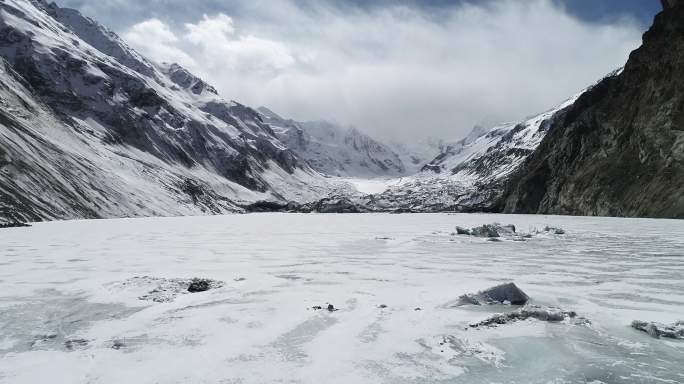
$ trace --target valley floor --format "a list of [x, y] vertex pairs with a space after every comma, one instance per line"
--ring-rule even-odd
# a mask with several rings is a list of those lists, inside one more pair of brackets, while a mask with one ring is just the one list
[[[347, 214], [252, 214], [205, 217], [130, 219], [36, 223], [33, 227], [0, 229], [0, 382], [18, 383], [482, 383], [684, 383], [684, 341], [657, 339], [629, 327], [633, 319], [670, 323], [684, 319], [684, 221], [473, 214]], [[513, 280], [537, 304], [572, 310], [587, 321], [544, 322], [531, 319], [492, 327], [472, 328], [468, 325], [496, 313], [516, 310], [515, 306], [454, 306], [459, 296]], [[453, 234], [455, 225], [468, 227], [493, 222], [516, 225], [518, 231], [529, 232], [550, 225], [564, 228], [565, 234], [544, 234], [522, 241], [495, 241]], [[204, 292], [173, 291], [174, 278], [185, 279], [204, 276], [224, 283]], [[329, 303], [338, 311], [325, 310]]]

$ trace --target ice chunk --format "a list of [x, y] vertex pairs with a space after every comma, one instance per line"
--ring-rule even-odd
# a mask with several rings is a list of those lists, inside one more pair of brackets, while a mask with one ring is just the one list
[[573, 311], [563, 311], [562, 309], [554, 307], [547, 307], [536, 305], [525, 305], [524, 307], [512, 312], [506, 313], [496, 314], [482, 321], [476, 323], [470, 324], [470, 327], [475, 328], [489, 326], [495, 326], [509, 323], [521, 320], [525, 320], [531, 318], [542, 321], [553, 322], [559, 322], [569, 318], [574, 318], [578, 315]]
[[456, 228], [456, 234], [461, 235], [466, 235], [485, 238], [489, 238], [490, 241], [495, 241], [502, 238], [522, 241], [531, 238], [535, 235], [548, 234], [562, 235], [566, 233], [563, 229], [558, 227], [546, 226], [542, 229], [535, 229], [530, 233], [517, 232], [515, 225], [510, 224], [506, 225], [502, 225], [498, 223], [491, 223], [469, 229], [458, 226]]
[[459, 235], [471, 235], [471, 231], [468, 229], [463, 227], [457, 226], [456, 227], [456, 233]]
[[458, 305], [465, 305], [469, 304], [476, 305], [499, 304], [509, 303], [515, 305], [525, 305], [529, 299], [529, 297], [513, 283], [505, 283], [474, 294], [467, 294], [460, 296]]
[[565, 230], [562, 230], [564, 229], [558, 227], [554, 227], [546, 226], [544, 229], [545, 233], [546, 232], [552, 233], [560, 235], [565, 234]]
[[457, 234], [462, 235], [469, 235], [477, 237], [481, 237], [496, 238], [503, 236], [511, 236], [515, 235], [516, 231], [516, 227], [512, 224], [506, 225], [502, 225], [498, 223], [494, 223], [492, 224], [487, 224], [469, 229], [463, 227], [457, 226], [456, 228]]
[[630, 325], [635, 329], [643, 331], [655, 338], [666, 337], [664, 338], [684, 339], [684, 321], [678, 321], [671, 325], [653, 322], [648, 322], [636, 320]]

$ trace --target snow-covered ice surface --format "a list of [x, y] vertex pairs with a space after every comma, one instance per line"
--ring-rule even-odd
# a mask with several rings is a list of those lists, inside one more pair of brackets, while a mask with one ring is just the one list
[[[207, 217], [131, 219], [38, 223], [31, 228], [0, 229], [0, 383], [616, 383], [684, 383], [684, 341], [653, 338], [629, 326], [634, 319], [672, 324], [684, 317], [684, 221], [450, 214], [395, 215], [385, 214], [340, 215], [255, 214]], [[453, 306], [459, 296], [513, 280], [537, 304], [574, 311], [590, 323], [525, 320], [497, 326], [466, 330], [468, 324], [486, 319], [494, 313], [519, 309], [514, 306]], [[138, 299], [151, 289], [143, 284], [121, 284], [137, 276], [186, 279], [202, 277], [224, 282], [223, 286], [203, 292], [178, 295], [172, 301], [159, 303]], [[451, 235], [456, 225], [470, 227], [498, 221], [528, 232], [549, 225], [565, 228], [566, 235], [547, 234], [524, 241], [491, 242], [480, 238]], [[312, 306], [332, 304], [340, 311], [312, 310]]]

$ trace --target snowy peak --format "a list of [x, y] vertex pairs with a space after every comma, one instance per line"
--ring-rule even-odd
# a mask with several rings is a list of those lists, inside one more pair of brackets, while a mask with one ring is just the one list
[[256, 111], [238, 103], [221, 99], [214, 88], [177, 64], [153, 64], [133, 50], [111, 31], [74, 10], [64, 9], [46, 1], [4, 0], [0, 4], [0, 55], [6, 64], [0, 75], [0, 104], [11, 106], [3, 109], [0, 121], [0, 155], [4, 159], [0, 171], [0, 216], [34, 220], [66, 218], [165, 215], [233, 212], [259, 200], [283, 202], [312, 200], [326, 194], [331, 185], [284, 145]]
[[378, 177], [399, 176], [406, 173], [406, 169], [400, 157], [388, 146], [376, 140], [354, 128], [345, 128], [327, 121], [319, 121], [299, 122], [281, 117], [265, 107], [260, 107], [259, 111], [264, 121], [270, 125], [278, 138], [289, 148], [296, 152], [298, 156], [304, 159], [316, 170], [327, 175], [345, 177]]
[[451, 175], [459, 175], [464, 178], [477, 178], [480, 182], [485, 181], [489, 182], [505, 178], [521, 164], [537, 147], [545, 136], [553, 117], [560, 111], [573, 104], [584, 91], [578, 94], [550, 110], [519, 123], [506, 123], [487, 129], [481, 126], [475, 126], [471, 132], [463, 139], [453, 144], [447, 145], [444, 151], [423, 168], [422, 170]]
[[[53, 2], [48, 3], [46, 0], [32, 0], [39, 6], [37, 8], [43, 8], [47, 14], [67, 28], [85, 42], [100, 52], [111, 57], [119, 63], [124, 65], [137, 72], [144, 74], [148, 76], [152, 76], [154, 72], [152, 64], [132, 49], [116, 34], [92, 19], [84, 16], [79, 12], [73, 9], [65, 8], [61, 8]], [[73, 42], [75, 45], [79, 42]]]

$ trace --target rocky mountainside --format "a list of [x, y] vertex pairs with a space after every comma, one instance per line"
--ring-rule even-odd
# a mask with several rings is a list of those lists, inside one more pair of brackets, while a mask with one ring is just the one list
[[643, 37], [643, 45], [631, 54], [623, 72], [617, 76], [607, 78], [579, 98], [576, 103], [561, 113], [550, 126], [548, 135], [512, 179], [500, 207], [507, 212], [623, 216], [642, 216], [684, 218], [684, 3], [676, 1], [665, 1], [666, 9], [656, 17], [654, 25]]
[[399, 156], [388, 146], [353, 128], [347, 128], [325, 121], [300, 122], [283, 118], [266, 108], [262, 106], [259, 110], [264, 122], [269, 124], [279, 139], [302, 159], [306, 160], [312, 167], [323, 174], [333, 176], [366, 178], [377, 177], [394, 177], [404, 175], [408, 173], [406, 168]]
[[238, 103], [223, 100], [212, 87], [175, 64], [158, 65], [147, 61], [106, 28], [70, 9], [63, 9], [42, 0], [3, 0], [0, 4], [0, 216], [2, 221], [31, 221], [54, 219], [193, 214], [235, 212], [256, 201], [306, 201], [322, 196], [331, 188], [328, 182], [285, 146], [257, 112]]
[[455, 143], [445, 144], [442, 152], [422, 168], [421, 172], [404, 178], [390, 185], [386, 191], [373, 197], [373, 206], [391, 208], [412, 211], [442, 211], [446, 210], [467, 211], [488, 211], [494, 209], [494, 204], [503, 191], [505, 183], [509, 177], [537, 147], [547, 133], [548, 128], [555, 118], [556, 114], [571, 105], [578, 96], [574, 96], [557, 107], [519, 123], [507, 123], [487, 129], [477, 126], [473, 130], [467, 137]]
[[510, 177], [534, 151], [542, 141], [558, 115], [576, 101], [579, 94], [555, 108], [519, 123], [507, 123], [487, 129], [478, 126], [465, 138], [457, 142], [443, 145], [442, 152], [415, 174], [387, 181], [384, 192], [366, 195], [362, 194], [331, 195], [312, 205], [308, 204], [306, 210], [355, 212], [372, 211], [425, 212], [454, 211], [467, 212], [495, 210], [498, 202]]

